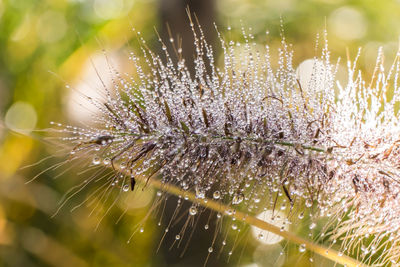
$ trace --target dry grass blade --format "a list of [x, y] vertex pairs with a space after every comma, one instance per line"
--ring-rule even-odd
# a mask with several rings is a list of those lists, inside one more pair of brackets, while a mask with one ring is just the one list
[[[335, 262], [349, 267], [354, 266], [366, 266], [366, 265], [350, 257], [344, 255], [340, 255], [338, 251], [312, 242], [296, 235], [288, 231], [283, 231], [278, 227], [265, 221], [264, 221], [240, 211], [235, 211], [235, 214], [230, 215], [226, 212], [232, 207], [210, 199], [197, 199], [194, 193], [182, 190], [181, 188], [170, 184], [163, 184], [159, 179], [152, 179], [148, 180], [146, 176], [135, 176], [135, 179], [141, 182], [170, 194], [177, 196], [183, 196], [190, 201], [198, 204], [204, 207], [228, 216], [233, 217], [248, 224], [270, 232], [280, 236], [293, 243], [300, 245], [304, 245], [309, 250]], [[121, 172], [126, 172], [118, 166], [114, 167]]]

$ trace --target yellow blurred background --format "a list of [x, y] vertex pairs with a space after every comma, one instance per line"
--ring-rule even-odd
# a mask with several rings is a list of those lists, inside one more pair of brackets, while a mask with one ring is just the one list
[[[52, 155], [59, 155], [60, 149], [47, 139], [41, 130], [49, 127], [50, 121], [83, 125], [88, 122], [87, 109], [81, 95], [96, 96], [96, 89], [101, 85], [93, 65], [108, 85], [111, 81], [106, 55], [118, 71], [130, 73], [129, 51], [139, 52], [139, 46], [132, 28], [139, 32], [154, 51], [160, 50], [155, 28], [166, 38], [166, 21], [171, 27], [173, 37], [188, 23], [184, 8], [188, 5], [197, 14], [209, 37], [219, 50], [212, 22], [216, 22], [220, 32], [234, 39], [240, 39], [242, 26], [251, 29], [257, 42], [263, 45], [268, 43], [274, 52], [280, 45], [280, 18], [282, 17], [286, 37], [295, 50], [295, 65], [315, 56], [316, 36], [326, 28], [333, 62], [342, 57], [341, 64], [345, 66], [346, 48], [353, 59], [359, 47], [363, 47], [359, 65], [369, 76], [373, 70], [378, 50], [382, 46], [385, 54], [385, 63], [390, 64], [397, 50], [400, 33], [400, 1], [344, 0], [196, 0], [47, 0], [0, 0], [0, 266], [203, 266], [208, 245], [195, 241], [190, 245], [192, 250], [181, 259], [176, 251], [169, 252], [168, 245], [155, 253], [162, 233], [156, 219], [149, 219], [144, 232], [127, 244], [134, 228], [146, 213], [156, 191], [149, 189], [125, 199], [96, 227], [101, 217], [101, 212], [90, 215], [92, 209], [83, 205], [71, 213], [70, 209], [81, 203], [89, 191], [85, 189], [70, 201], [56, 216], [52, 217], [65, 193], [84, 178], [79, 169], [73, 169], [65, 173], [55, 170], [46, 172], [31, 183], [25, 184], [37, 174], [66, 159], [62, 157], [54, 157], [29, 168], [21, 168]], [[208, 266], [271, 266], [265, 255], [279, 254], [285, 244], [267, 247], [252, 241], [245, 247], [239, 260], [228, 262], [223, 258], [210, 262]], [[313, 263], [289, 249], [283, 260], [273, 262], [274, 266], [328, 266], [333, 264], [316, 257]], [[191, 41], [187, 34], [179, 32], [184, 39], [183, 48], [190, 52]], [[121, 213], [127, 211], [122, 220], [116, 223]]]

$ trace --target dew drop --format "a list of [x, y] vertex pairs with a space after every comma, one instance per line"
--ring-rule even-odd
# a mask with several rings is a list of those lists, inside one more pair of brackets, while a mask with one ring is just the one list
[[232, 209], [228, 209], [226, 212], [229, 216], [233, 215], [234, 211]]
[[306, 245], [305, 244], [301, 244], [299, 248], [299, 250], [301, 253], [305, 252], [306, 248]]
[[205, 192], [202, 188], [198, 187], [196, 187], [196, 198], [200, 199], [204, 199], [205, 197]]
[[245, 196], [241, 193], [237, 193], [239, 194], [235, 194], [232, 200], [232, 204], [234, 205], [238, 205], [239, 204], [243, 201], [244, 197]]
[[233, 223], [231, 227], [232, 227], [233, 230], [237, 230], [238, 227], [236, 223]]
[[103, 163], [105, 165], [109, 165], [111, 162], [112, 161], [108, 158], [104, 158]]
[[123, 187], [123, 191], [126, 192], [130, 191], [129, 190], [129, 185], [127, 184], [126, 183]]
[[189, 214], [193, 216], [197, 214], [197, 208], [195, 206], [191, 206], [189, 210]]
[[221, 195], [220, 191], [215, 191], [213, 194], [213, 198], [215, 199], [219, 199], [221, 196]]
[[94, 157], [92, 161], [93, 164], [96, 165], [100, 164], [101, 160], [99, 157]]
[[180, 235], [179, 234], [175, 236], [175, 239], [178, 240], [180, 239]]

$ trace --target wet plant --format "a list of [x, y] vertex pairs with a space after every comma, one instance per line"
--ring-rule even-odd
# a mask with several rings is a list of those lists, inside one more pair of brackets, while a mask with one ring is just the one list
[[[187, 229], [196, 227], [196, 221], [206, 207], [213, 210], [215, 219], [222, 229], [222, 217], [226, 216], [234, 218], [229, 227], [236, 231], [238, 221], [269, 231], [299, 245], [300, 251], [310, 250], [344, 265], [355, 266], [362, 263], [380, 265], [397, 264], [399, 260], [400, 193], [400, 131], [398, 116], [400, 89], [398, 84], [399, 60], [397, 56], [390, 70], [384, 70], [382, 50], [379, 54], [373, 77], [368, 83], [356, 66], [359, 53], [355, 59], [347, 61], [347, 81], [343, 83], [335, 78], [339, 63], [332, 64], [325, 33], [321, 47], [316, 46], [320, 56], [314, 57], [311, 78], [305, 82], [300, 79], [293, 63], [293, 51], [283, 35], [276, 68], [272, 61], [268, 44], [261, 51], [250, 34], [243, 29], [243, 42], [233, 42], [218, 34], [223, 54], [223, 66], [216, 65], [213, 50], [204, 37], [201, 28], [191, 23], [196, 49], [194, 74], [189, 71], [181, 55], [182, 51], [172, 37], [169, 41], [175, 49], [169, 52], [161, 38], [162, 56], [149, 50], [140, 34], [141, 56], [131, 53], [130, 58], [138, 74], [132, 76], [119, 73], [110, 67], [113, 78], [113, 88], [104, 87], [104, 98], [87, 100], [100, 111], [93, 116], [92, 125], [85, 127], [55, 125], [54, 131], [63, 135], [62, 140], [71, 146], [68, 164], [88, 159], [91, 167], [107, 168], [112, 171], [105, 175], [101, 171], [83, 182], [84, 187], [97, 183], [96, 193], [102, 200], [117, 195], [108, 210], [112, 208], [120, 195], [156, 186], [160, 191], [149, 212], [159, 212], [164, 195], [173, 194], [181, 197], [170, 224], [183, 213], [188, 227], [174, 233], [178, 243], [185, 237], [190, 240]], [[309, 221], [310, 237], [303, 238], [270, 223], [279, 214], [284, 214], [283, 224], [289, 226], [303, 220]], [[322, 217], [328, 218], [326, 225], [319, 234], [314, 232], [317, 220]], [[329, 244], [340, 244], [339, 252], [319, 245], [319, 240], [328, 240]], [[268, 220], [257, 219], [256, 214], [271, 210]], [[209, 256], [215, 251], [217, 232], [207, 252]], [[189, 210], [181, 210], [181, 202], [187, 200], [193, 203]], [[221, 231], [222, 246], [226, 245], [226, 235]]]

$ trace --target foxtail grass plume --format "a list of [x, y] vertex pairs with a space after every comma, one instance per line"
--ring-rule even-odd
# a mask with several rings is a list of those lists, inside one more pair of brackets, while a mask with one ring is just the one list
[[[169, 51], [161, 39], [162, 54], [157, 54], [148, 49], [139, 32], [137, 37], [142, 44], [140, 57], [132, 52], [129, 57], [137, 72], [133, 77], [113, 71], [113, 88], [104, 88], [106, 93], [103, 99], [87, 98], [99, 111], [93, 118], [91, 126], [83, 127], [59, 125], [53, 129], [64, 134], [63, 140], [71, 145], [71, 160], [90, 158], [90, 165], [107, 166], [116, 172], [104, 180], [104, 192], [115, 190], [126, 195], [132, 190], [146, 190], [148, 181], [157, 180], [164, 185], [174, 185], [183, 192], [192, 192], [198, 200], [187, 212], [188, 216], [196, 216], [202, 211], [198, 202], [212, 200], [229, 206], [228, 216], [238, 210], [254, 216], [262, 212], [272, 217], [278, 213], [287, 215], [281, 223], [289, 225], [298, 220], [308, 220], [311, 233], [318, 218], [327, 216], [328, 222], [320, 235], [311, 236], [315, 239], [329, 238], [331, 244], [341, 243], [340, 254], [347, 254], [367, 264], [385, 265], [398, 263], [400, 254], [399, 237], [400, 215], [400, 129], [398, 119], [398, 106], [400, 99], [398, 54], [390, 70], [384, 70], [382, 50], [378, 52], [377, 64], [372, 79], [367, 82], [356, 66], [358, 57], [347, 62], [347, 82], [339, 82], [335, 77], [339, 64], [331, 62], [325, 32], [323, 46], [318, 48], [320, 55], [313, 59], [311, 77], [305, 81], [300, 79], [293, 63], [293, 52], [283, 36], [276, 66], [272, 61], [268, 44], [262, 48], [253, 41], [254, 37], [243, 29], [243, 42], [233, 42], [218, 34], [223, 54], [223, 64], [217, 66], [212, 47], [207, 42], [200, 28], [191, 23], [196, 51], [194, 72], [189, 71], [181, 55], [182, 51], [171, 37], [173, 51]], [[137, 177], [146, 177], [140, 188], [136, 183]]]

